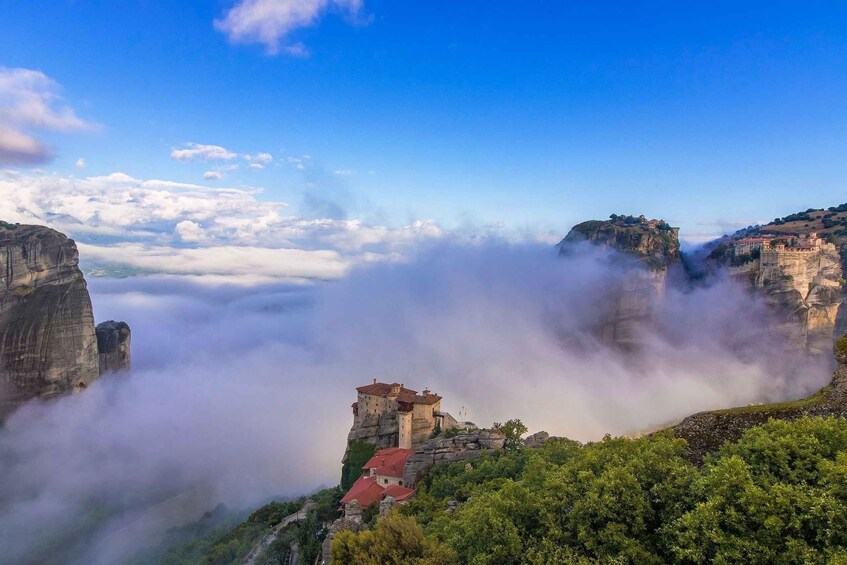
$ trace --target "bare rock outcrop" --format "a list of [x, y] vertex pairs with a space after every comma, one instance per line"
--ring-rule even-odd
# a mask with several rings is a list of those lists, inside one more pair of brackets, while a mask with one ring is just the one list
[[85, 388], [99, 377], [99, 362], [92, 307], [85, 280], [78, 266], [78, 252], [74, 242], [59, 232], [40, 226], [1, 224], [0, 229], [0, 256], [3, 266], [0, 276], [0, 381], [2, 400], [0, 418], [5, 417], [19, 405], [34, 397], [48, 398]]
[[778, 328], [797, 351], [817, 355], [827, 355], [835, 336], [847, 332], [847, 288], [844, 277], [847, 269], [847, 203], [827, 209], [812, 209], [777, 219], [766, 225], [748, 227], [709, 244], [709, 252], [706, 263], [711, 271], [724, 269], [737, 281], [747, 285], [763, 298], [781, 318]]
[[626, 271], [626, 276], [616, 283], [609, 283], [611, 296], [606, 306], [606, 311], [598, 313], [599, 324], [594, 332], [606, 343], [613, 344], [626, 348], [637, 347], [640, 342], [643, 324], [651, 319], [654, 306], [665, 291], [669, 269], [680, 264], [681, 259], [677, 228], [673, 228], [662, 220], [649, 220], [645, 217], [621, 216], [614, 215], [608, 220], [600, 221], [594, 220], [581, 223], [573, 227], [559, 245], [559, 253], [563, 256], [569, 255], [580, 242], [588, 242], [620, 252], [622, 258], [633, 261], [621, 265]]
[[648, 219], [644, 216], [635, 217], [614, 215], [608, 220], [592, 220], [580, 223], [573, 227], [559, 245], [560, 253], [566, 255], [568, 244], [589, 241], [595, 244], [606, 246], [615, 250], [635, 256], [656, 269], [666, 268], [680, 262], [680, 246], [678, 238], [678, 228], [673, 228], [662, 220]]
[[59, 232], [43, 226], [10, 224], [0, 221], [0, 341], [0, 422], [22, 404], [33, 398], [45, 399], [85, 389], [100, 376], [102, 362], [110, 369], [114, 364], [129, 363], [129, 330], [127, 324], [116, 324], [114, 332], [105, 332], [103, 356], [98, 348], [98, 335], [95, 329], [92, 306], [85, 279], [78, 265], [78, 252], [75, 242]]
[[351, 443], [357, 440], [375, 445], [377, 450], [390, 448], [398, 446], [399, 432], [397, 413], [382, 413], [384, 414], [365, 415], [359, 420], [354, 421], [348, 434], [346, 450], [342, 462], [346, 463]]
[[118, 371], [127, 371], [131, 368], [130, 355], [131, 329], [125, 322], [109, 321], [96, 325], [96, 331], [99, 359], [99, 374]]
[[419, 446], [415, 453], [408, 458], [404, 470], [403, 485], [413, 488], [419, 478], [435, 464], [441, 462], [451, 462], [476, 459], [485, 453], [490, 453], [502, 449], [505, 443], [505, 435], [497, 430], [478, 429], [470, 431], [460, 431], [450, 438], [444, 435], [431, 439]]

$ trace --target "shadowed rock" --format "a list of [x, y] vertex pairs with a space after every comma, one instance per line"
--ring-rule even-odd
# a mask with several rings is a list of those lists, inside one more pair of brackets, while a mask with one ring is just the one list
[[129, 326], [124, 322], [110, 321], [97, 324], [96, 333], [99, 356], [99, 368], [100, 374], [118, 371], [128, 371], [130, 367], [130, 350], [131, 332]]
[[41, 226], [1, 224], [0, 229], [0, 367], [0, 420], [20, 405], [34, 397], [48, 398], [86, 388], [99, 377], [99, 365], [92, 307], [85, 280], [78, 266], [78, 252], [74, 241], [54, 230]]
[[130, 328], [124, 322], [106, 322], [95, 329], [92, 306], [85, 279], [78, 265], [78, 250], [73, 240], [54, 230], [43, 226], [10, 224], [0, 221], [0, 352], [0, 422], [22, 404], [34, 398], [46, 399], [83, 390], [92, 384], [103, 372], [128, 369], [130, 361]]

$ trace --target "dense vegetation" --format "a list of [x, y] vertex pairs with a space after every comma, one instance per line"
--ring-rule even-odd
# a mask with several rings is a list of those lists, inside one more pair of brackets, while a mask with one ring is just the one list
[[353, 440], [349, 445], [347, 458], [342, 468], [341, 484], [341, 488], [345, 491], [349, 490], [352, 485], [362, 475], [362, 468], [367, 462], [376, 453], [376, 446], [361, 440]]
[[[196, 523], [172, 530], [160, 546], [138, 555], [131, 563], [156, 563], [164, 565], [225, 565], [241, 563], [262, 537], [267, 534], [286, 517], [298, 511], [305, 504], [306, 497], [296, 500], [268, 503], [245, 518], [235, 518], [220, 507]], [[339, 488], [323, 489], [310, 497], [318, 503], [302, 520], [294, 522], [283, 530], [273, 543], [263, 553], [256, 562], [265, 565], [287, 563], [292, 541], [299, 545], [299, 560], [303, 563], [313, 563], [320, 552], [326, 532], [323, 526], [337, 518], [342, 492]]]
[[333, 542], [333, 553], [348, 563], [586, 564], [591, 563], [847, 563], [847, 422], [842, 419], [803, 419], [793, 422], [773, 421], [747, 432], [738, 443], [727, 444], [698, 468], [688, 460], [686, 443], [666, 433], [638, 439], [610, 438], [584, 446], [568, 440], [554, 440], [537, 449], [518, 449], [484, 457], [470, 464], [437, 465], [419, 485], [416, 497], [389, 519], [383, 519], [373, 532], [340, 534]]

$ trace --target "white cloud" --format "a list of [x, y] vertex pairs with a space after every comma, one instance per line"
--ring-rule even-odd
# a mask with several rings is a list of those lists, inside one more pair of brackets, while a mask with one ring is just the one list
[[0, 164], [32, 165], [47, 162], [53, 157], [53, 150], [34, 137], [30, 130], [68, 132], [97, 128], [96, 124], [84, 120], [78, 117], [72, 109], [62, 104], [59, 85], [40, 71], [28, 69], [0, 67], [0, 140]]
[[254, 43], [263, 44], [270, 55], [282, 51], [294, 56], [308, 56], [308, 49], [300, 42], [290, 43], [286, 41], [290, 33], [297, 29], [315, 25], [322, 15], [331, 9], [342, 11], [353, 17], [359, 14], [363, 6], [363, 0], [241, 0], [227, 12], [223, 19], [215, 20], [214, 25], [217, 30], [226, 34], [231, 43]]
[[75, 163], [75, 168], [79, 169], [83, 169], [87, 166], [85, 159], [83, 158], [79, 158]]
[[172, 150], [170, 155], [174, 160], [186, 162], [197, 160], [206, 161], [229, 160], [235, 159], [238, 155], [220, 146], [204, 144], [187, 143], [185, 148]]
[[311, 159], [307, 154], [302, 157], [287, 157], [286, 160], [293, 165], [299, 170], [305, 170], [305, 160]]
[[[149, 273], [165, 273], [178, 275], [227, 277], [234, 281], [254, 284], [293, 279], [336, 279], [342, 276], [350, 264], [350, 260], [344, 258], [335, 250], [308, 250], [292, 248], [275, 248], [244, 246], [222, 246], [185, 248], [137, 243], [124, 243], [107, 246], [100, 246], [78, 243], [80, 251], [87, 261], [131, 266]], [[178, 231], [184, 241], [201, 241], [204, 234], [198, 223], [179, 222]]]
[[334, 174], [340, 176], [350, 176], [354, 174], [354, 171], [350, 169], [337, 169], [339, 170], [334, 170]]
[[265, 152], [261, 152], [256, 154], [245, 154], [242, 156], [244, 160], [250, 163], [249, 167], [253, 169], [263, 169], [265, 165], [271, 163], [273, 160], [273, 156], [269, 153]]
[[433, 222], [419, 222], [399, 227], [372, 226], [359, 221], [328, 219], [309, 219], [283, 214], [285, 203], [258, 200], [262, 190], [226, 187], [216, 188], [156, 179], [142, 180], [118, 171], [107, 175], [77, 179], [45, 174], [0, 173], [0, 220], [49, 225], [75, 238], [81, 247], [83, 264], [89, 270], [104, 274], [129, 269], [140, 272], [211, 278], [216, 282], [250, 283], [339, 277], [352, 265], [368, 262], [402, 259], [417, 244], [446, 236]]
[[223, 174], [219, 171], [210, 170], [203, 173], [203, 178], [206, 180], [219, 180], [223, 178]]
[[205, 230], [196, 222], [189, 220], [184, 220], [177, 223], [174, 229], [175, 235], [183, 242], [199, 242], [205, 239]]

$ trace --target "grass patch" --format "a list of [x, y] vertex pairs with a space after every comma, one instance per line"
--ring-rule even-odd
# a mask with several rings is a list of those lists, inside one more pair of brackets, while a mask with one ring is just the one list
[[776, 403], [762, 404], [757, 404], [740, 407], [709, 411], [710, 413], [718, 415], [741, 414], [767, 413], [799, 410], [812, 407], [820, 403], [825, 399], [832, 389], [832, 385], [828, 385], [812, 395], [801, 399]]

